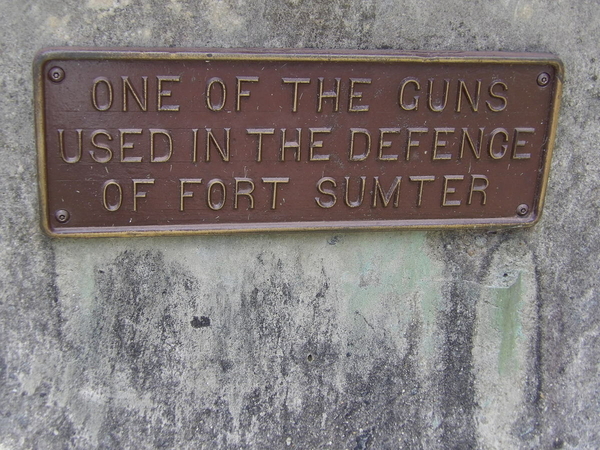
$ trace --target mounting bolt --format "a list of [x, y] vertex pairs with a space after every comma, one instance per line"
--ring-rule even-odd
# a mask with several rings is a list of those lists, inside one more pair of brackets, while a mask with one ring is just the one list
[[49, 70], [48, 75], [49, 79], [54, 82], [57, 83], [61, 82], [64, 78], [65, 77], [65, 73], [63, 69], [59, 67], [54, 67]]
[[70, 214], [68, 211], [64, 210], [57, 210], [55, 213], [55, 217], [58, 222], [63, 223], [67, 223], [70, 218]]
[[517, 214], [521, 216], [525, 216], [529, 211], [529, 206], [526, 204], [522, 204], [517, 207]]
[[548, 85], [550, 81], [551, 78], [549, 74], [545, 72], [543, 72], [539, 74], [537, 78], [537, 84], [540, 86], [544, 87]]

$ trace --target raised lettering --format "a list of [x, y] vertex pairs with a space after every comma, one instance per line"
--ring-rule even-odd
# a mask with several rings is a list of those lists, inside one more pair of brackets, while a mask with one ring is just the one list
[[333, 188], [337, 187], [336, 181], [331, 177], [322, 177], [317, 183], [317, 189], [321, 194], [330, 196], [332, 198], [328, 201], [324, 201], [319, 197], [315, 197], [315, 201], [319, 207], [327, 209], [332, 207], [336, 204], [337, 198], [334, 189], [322, 187], [324, 183], [331, 183]]
[[498, 86], [502, 87], [503, 91], [507, 91], [508, 89], [507, 85], [502, 82], [498, 81], [491, 84], [489, 88], [489, 93], [491, 97], [501, 100], [502, 102], [501, 106], [496, 106], [492, 105], [489, 101], [486, 101], [486, 104], [489, 110], [493, 112], [499, 112], [505, 110], [507, 106], [507, 98], [503, 95], [494, 91], [494, 86]]
[[171, 90], [165, 90], [162, 86], [163, 82], [180, 82], [180, 76], [157, 76], [157, 107], [158, 111], [179, 111], [179, 105], [162, 105], [162, 97], [171, 97], [172, 93]]
[[385, 134], [398, 134], [401, 132], [401, 128], [380, 128], [379, 148], [378, 157], [379, 160], [388, 161], [394, 161], [398, 160], [399, 154], [383, 155], [383, 149], [392, 147], [392, 141], [385, 141]]
[[277, 206], [277, 200], [278, 184], [285, 184], [289, 183], [289, 177], [263, 177], [262, 179], [263, 183], [272, 184], [273, 186], [272, 190], [272, 194], [271, 209], [275, 210]]
[[447, 195], [452, 194], [456, 192], [456, 188], [448, 186], [449, 181], [457, 181], [464, 180], [464, 175], [444, 175], [444, 184], [442, 204], [443, 207], [452, 206], [461, 206], [461, 200], [447, 200]]
[[[218, 210], [222, 209], [225, 203], [226, 199], [226, 187], [223, 181], [219, 179], [213, 179], [209, 181], [207, 188], [207, 203], [208, 207], [212, 210]], [[215, 203], [213, 199], [213, 192], [215, 186], [219, 186], [221, 191], [221, 199], [219, 203]]]
[[258, 135], [257, 159], [257, 163], [262, 161], [262, 151], [263, 139], [263, 135], [273, 135], [275, 131], [274, 128], [262, 128], [260, 129], [247, 129], [247, 134], [252, 135]]
[[404, 93], [405, 89], [408, 84], [413, 84], [417, 87], [415, 89], [417, 92], [420, 91], [421, 87], [417, 79], [407, 79], [403, 81], [400, 89], [398, 101], [399, 105], [403, 110], [408, 111], [417, 110], [419, 105], [419, 95], [413, 96], [413, 102], [409, 104], [405, 103], [404, 98]]
[[525, 140], [520, 140], [520, 133], [528, 133], [532, 134], [536, 132], [534, 128], [527, 128], [517, 127], [514, 131], [514, 137], [512, 149], [512, 159], [531, 159], [531, 153], [517, 153], [517, 149], [526, 145], [528, 141]]
[[[371, 136], [368, 130], [363, 128], [351, 128], [351, 137], [350, 141], [349, 160], [352, 161], [363, 161], [369, 156], [371, 149]], [[363, 154], [359, 155], [354, 155], [355, 141], [355, 137], [357, 134], [361, 134], [365, 136], [365, 149]]]
[[138, 191], [138, 185], [144, 184], [153, 185], [155, 181], [154, 179], [133, 179], [133, 212], [137, 211], [137, 200], [140, 198], [147, 198], [147, 192], [143, 191]]
[[[119, 183], [115, 180], [107, 180], [103, 185], [102, 191], [103, 191], [102, 199], [103, 201], [103, 205], [106, 210], [110, 212], [114, 212], [119, 210], [122, 204], [123, 198], [123, 194], [122, 189]], [[108, 202], [107, 195], [108, 190], [109, 186], [116, 186], [117, 190], [117, 202], [112, 204]]]
[[286, 141], [286, 129], [282, 127], [281, 132], [281, 140], [280, 161], [285, 161], [285, 151], [288, 149], [293, 149], [294, 151], [296, 161], [300, 161], [301, 155], [301, 128], [296, 128], [296, 141]]
[[112, 136], [106, 130], [102, 129], [93, 132], [91, 136], [91, 142], [94, 147], [100, 150], [104, 150], [106, 152], [106, 156], [102, 158], [98, 157], [95, 150], [89, 150], [89, 154], [94, 161], [100, 163], [107, 163], [112, 159], [113, 155], [113, 151], [108, 145], [97, 142], [97, 136], [102, 135], [106, 137], [109, 141], [113, 140]]
[[[238, 209], [238, 199], [240, 196], [244, 196], [248, 197], [249, 204], [248, 209], [254, 209], [254, 198], [252, 194], [255, 188], [255, 185], [252, 179], [248, 178], [240, 178], [236, 177], [235, 182], [234, 209]], [[242, 185], [246, 185], [245, 187]]]
[[377, 207], [377, 199], [379, 194], [384, 207], [387, 207], [395, 192], [394, 204], [393, 202], [394, 207], [398, 207], [399, 203], [400, 188], [402, 177], [400, 176], [396, 176], [390, 187], [387, 192], [384, 193], [383, 189], [380, 183], [378, 176], [374, 176], [373, 207]]
[[[103, 77], [99, 77], [94, 80], [94, 83], [92, 89], [92, 103], [95, 109], [99, 111], [106, 111], [110, 109], [113, 103], [113, 90], [111, 82], [107, 78]], [[98, 87], [100, 83], [104, 84], [106, 87], [106, 93], [107, 99], [104, 104], [98, 104]]]
[[444, 80], [443, 97], [443, 101], [434, 103], [433, 99], [434, 79], [428, 79], [428, 89], [427, 96], [429, 109], [433, 112], [442, 112], [445, 108], [447, 104], [449, 91], [450, 80], [446, 79]]
[[351, 112], [365, 112], [369, 110], [369, 105], [354, 105], [354, 99], [362, 99], [362, 92], [355, 92], [355, 84], [371, 84], [371, 78], [350, 78], [349, 100], [348, 111]]
[[[472, 179], [471, 184], [469, 195], [468, 204], [470, 205], [472, 202], [473, 193], [477, 192], [481, 193], [482, 197], [481, 201], [481, 205], [486, 205], [486, 194], [485, 190], [489, 185], [489, 181], [486, 175], [471, 175]], [[483, 181], [483, 184], [478, 183], [479, 181]]]
[[[214, 77], [209, 79], [207, 83], [206, 94], [206, 104], [209, 110], [214, 111], [221, 111], [225, 105], [227, 94], [226, 86], [224, 82], [220, 77]], [[212, 99], [213, 86], [219, 85], [221, 90], [220, 99], [219, 103], [214, 103]]]
[[464, 80], [459, 80], [456, 111], [461, 112], [462, 101], [463, 93], [470, 105], [473, 112], [477, 112], [480, 97], [481, 85], [481, 80], [476, 80], [475, 89], [475, 93], [473, 97], [472, 97], [467, 88]]
[[285, 84], [293, 84], [292, 112], [297, 112], [298, 108], [298, 84], [308, 84], [311, 82], [310, 78], [282, 78], [282, 82]]
[[197, 140], [198, 129], [192, 129], [193, 137], [192, 159], [192, 162], [195, 163], [197, 162], [198, 138]]
[[122, 76], [122, 85], [123, 99], [122, 106], [124, 112], [128, 111], [128, 92], [131, 94], [141, 110], [143, 111], [147, 111], [148, 85], [148, 77], [143, 75], [142, 80], [142, 99], [133, 87], [130, 82], [128, 76]]
[[350, 177], [346, 176], [345, 179], [346, 183], [345, 184], [345, 203], [348, 207], [353, 208], [359, 207], [362, 204], [364, 197], [366, 182], [366, 177], [361, 175], [360, 180], [360, 186], [357, 200], [353, 201], [349, 200], [350, 181]]
[[411, 148], [416, 148], [420, 145], [420, 141], [412, 139], [412, 133], [418, 133], [422, 134], [428, 132], [428, 128], [408, 128], [407, 133], [408, 137], [407, 138], [406, 161], [410, 161], [411, 152]]
[[[506, 154], [507, 148], [507, 144], [509, 139], [509, 135], [507, 131], [503, 128], [497, 128], [492, 131], [490, 136], [488, 148], [490, 156], [494, 159], [500, 159]], [[497, 135], [502, 135], [504, 144], [502, 144], [500, 148], [501, 148], [500, 152], [494, 151], [494, 142]]]
[[462, 136], [461, 141], [460, 154], [459, 159], [462, 159], [464, 155], [464, 150], [465, 144], [467, 141], [476, 159], [480, 159], [481, 155], [481, 151], [483, 143], [484, 133], [484, 127], [479, 128], [479, 137], [477, 145], [475, 145], [471, 137], [468, 132], [468, 128], [462, 128]]
[[68, 156], [66, 155], [64, 139], [64, 129], [58, 129], [59, 151], [61, 157], [63, 161], [70, 164], [79, 162], [81, 160], [82, 152], [82, 129], [76, 129], [77, 136], [78, 146], [78, 151], [76, 156]]
[[332, 129], [331, 127], [321, 127], [319, 128], [309, 128], [310, 137], [309, 152], [309, 161], [327, 161], [330, 159], [330, 155], [328, 154], [315, 155], [314, 150], [316, 148], [323, 148], [323, 140], [315, 140], [314, 137], [317, 133], [330, 133]]
[[[173, 151], [173, 141], [171, 136], [167, 130], [163, 129], [150, 129], [150, 158], [150, 162], [167, 162], [171, 158]], [[164, 156], [158, 157], [155, 156], [155, 135], [163, 135], [166, 139], [167, 147], [168, 151]]]
[[192, 198], [194, 194], [193, 191], [186, 191], [186, 184], [202, 184], [202, 178], [184, 178], [180, 180], [180, 211], [183, 212], [184, 210], [184, 198]]
[[438, 149], [442, 147], [446, 147], [447, 141], [443, 140], [439, 140], [439, 134], [442, 133], [446, 134], [450, 133], [454, 133], [455, 129], [453, 128], [434, 128], [434, 138], [433, 145], [432, 160], [448, 160], [452, 158], [452, 155], [449, 153], [438, 154]]
[[134, 143], [126, 143], [125, 140], [126, 136], [131, 134], [138, 135], [142, 134], [142, 129], [120, 129], [120, 142], [121, 162], [142, 162], [142, 157], [125, 156], [125, 150], [134, 148]]
[[236, 79], [237, 90], [236, 103], [236, 111], [241, 111], [241, 97], [250, 97], [250, 91], [242, 89], [242, 83], [246, 82], [250, 82], [254, 83], [259, 82], [259, 76], [237, 76]]
[[224, 144], [225, 145], [221, 146], [214, 135], [211, 128], [206, 128], [206, 161], [209, 162], [210, 160], [210, 152], [211, 144], [216, 148], [220, 155], [223, 161], [229, 162], [230, 158], [230, 128], [224, 128]]
[[335, 86], [334, 90], [330, 91], [323, 91], [324, 78], [319, 76], [319, 89], [317, 98], [318, 100], [317, 112], [321, 112], [323, 111], [322, 107], [323, 99], [334, 99], [334, 105], [333, 112], [339, 112], [340, 86], [341, 78], [335, 78]]
[[424, 186], [425, 181], [426, 182], [432, 182], [435, 180], [435, 176], [410, 176], [409, 179], [410, 181], [420, 183], [418, 190], [417, 203], [417, 205], [419, 208], [422, 204], [422, 198]]

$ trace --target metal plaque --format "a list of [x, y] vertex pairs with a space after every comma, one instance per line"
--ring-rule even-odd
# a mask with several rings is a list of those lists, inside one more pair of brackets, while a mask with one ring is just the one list
[[563, 70], [560, 60], [548, 54], [474, 53], [401, 53], [384, 51], [340, 52], [261, 50], [85, 50], [61, 49], [40, 52], [34, 64], [36, 91], [35, 99], [43, 227], [53, 236], [99, 236], [307, 229], [495, 227], [532, 225], [539, 219], [546, 187], [557, 120]]

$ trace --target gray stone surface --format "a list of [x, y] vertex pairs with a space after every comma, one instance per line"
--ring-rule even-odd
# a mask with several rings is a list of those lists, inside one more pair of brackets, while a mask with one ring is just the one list
[[[600, 15], [597, 2], [484, 1], [252, 1], [102, 0], [58, 1], [0, 1], [0, 206], [0, 448], [350, 448], [596, 448], [600, 446], [599, 243], [599, 57]], [[373, 48], [436, 50], [550, 51], [563, 59], [567, 71], [558, 135], [544, 217], [534, 229], [491, 232], [288, 233], [237, 236], [134, 239], [51, 240], [39, 228], [32, 97], [31, 62], [36, 51], [47, 46], [163, 46]]]

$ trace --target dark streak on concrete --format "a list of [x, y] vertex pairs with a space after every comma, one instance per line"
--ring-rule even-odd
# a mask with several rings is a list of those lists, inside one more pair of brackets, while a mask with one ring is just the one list
[[543, 337], [542, 325], [543, 321], [542, 312], [542, 293], [540, 285], [540, 277], [538, 259], [535, 251], [532, 252], [535, 263], [536, 296], [535, 307], [536, 321], [535, 336], [531, 344], [528, 359], [531, 363], [524, 389], [525, 400], [524, 405], [524, 410], [517, 421], [515, 421], [513, 433], [517, 439], [521, 440], [524, 445], [534, 445], [538, 442], [537, 439], [542, 433], [541, 424], [542, 426], [543, 404], [542, 398], [543, 382], [543, 375], [542, 371], [543, 359], [542, 347]]
[[[447, 283], [443, 289], [445, 305], [439, 313], [438, 321], [445, 341], [440, 356], [443, 369], [439, 375], [438, 388], [442, 396], [440, 400], [441, 418], [441, 440], [446, 448], [466, 449], [475, 448], [477, 444], [476, 427], [474, 416], [477, 407], [474, 396], [473, 352], [474, 327], [476, 312], [476, 303], [479, 296], [480, 286], [473, 283], [463, 283], [459, 273], [481, 273], [481, 268], [475, 266], [464, 251], [441, 251], [447, 261], [445, 265]], [[445, 249], [454, 249], [460, 245], [461, 236], [456, 233], [449, 232], [440, 234], [442, 244]]]

